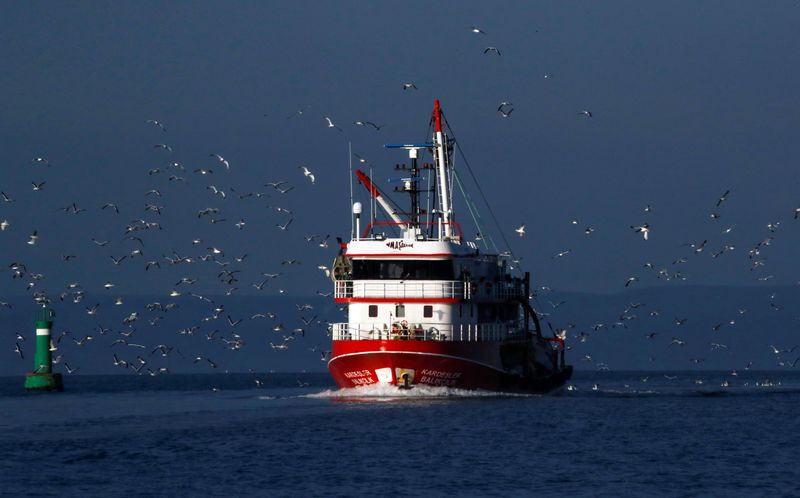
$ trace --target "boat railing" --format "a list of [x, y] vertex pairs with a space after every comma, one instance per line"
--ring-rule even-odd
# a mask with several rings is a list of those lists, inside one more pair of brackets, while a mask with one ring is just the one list
[[525, 296], [522, 284], [517, 280], [510, 282], [466, 282], [462, 280], [434, 281], [389, 280], [385, 281], [369, 280], [340, 280], [335, 282], [335, 290], [334, 297], [339, 299], [362, 298], [385, 298], [408, 299], [418, 298], [439, 299], [474, 299], [509, 300]]
[[460, 341], [465, 342], [498, 341], [516, 338], [522, 335], [522, 329], [511, 325], [492, 323], [453, 324], [431, 323], [408, 323], [403, 320], [389, 324], [384, 322], [351, 324], [345, 323], [332, 323], [331, 328], [333, 340], [411, 340], [434, 341]]
[[395, 298], [399, 299], [418, 298], [465, 299], [469, 298], [468, 289], [462, 281], [360, 281], [359, 280], [335, 281], [335, 298]]
[[[409, 229], [414, 225], [408, 221], [402, 221], [398, 222], [392, 221], [374, 221], [369, 223], [361, 236], [362, 239], [368, 239], [373, 232], [373, 228], [376, 226], [384, 226], [399, 227], [403, 229]], [[420, 221], [417, 225], [424, 226], [431, 226], [436, 228], [441, 231], [442, 226], [447, 225], [451, 227], [452, 233], [450, 240], [457, 242], [464, 238], [459, 223], [455, 222], [448, 222], [444, 223], [439, 221], [424, 222]], [[438, 240], [434, 238], [433, 240]]]
[[474, 298], [479, 299], [507, 300], [524, 297], [524, 289], [521, 280], [517, 279], [508, 282], [503, 281], [497, 282], [488, 281], [484, 282], [472, 282], [470, 286], [470, 293]]

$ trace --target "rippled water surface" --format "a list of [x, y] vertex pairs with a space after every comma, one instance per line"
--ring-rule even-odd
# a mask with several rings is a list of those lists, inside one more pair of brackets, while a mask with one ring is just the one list
[[65, 378], [66, 393], [32, 396], [21, 391], [22, 379], [0, 377], [0, 496], [372, 496], [399, 495], [518, 496], [755, 496], [796, 495], [798, 428], [794, 411], [800, 400], [800, 375], [784, 372], [696, 373], [579, 373], [567, 389], [557, 395], [531, 396], [425, 388], [401, 391], [385, 386], [342, 392], [323, 374], [275, 374], [138, 377], [132, 376], [77, 376]]

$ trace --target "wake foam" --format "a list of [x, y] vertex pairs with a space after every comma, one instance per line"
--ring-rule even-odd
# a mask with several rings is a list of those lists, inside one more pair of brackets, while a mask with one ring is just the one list
[[332, 390], [325, 390], [321, 392], [307, 394], [300, 397], [313, 398], [344, 399], [418, 399], [473, 398], [498, 397], [527, 397], [532, 395], [523, 393], [513, 393], [479, 390], [470, 390], [439, 386], [416, 385], [411, 389], [401, 389], [394, 385], [388, 384], [374, 384], [370, 385]]

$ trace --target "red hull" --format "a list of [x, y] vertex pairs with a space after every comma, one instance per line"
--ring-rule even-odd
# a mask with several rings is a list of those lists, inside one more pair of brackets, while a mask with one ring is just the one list
[[570, 376], [571, 368], [559, 370], [539, 371], [535, 374], [524, 365], [526, 343], [511, 344], [499, 341], [465, 342], [398, 340], [360, 340], [356, 341], [334, 341], [331, 361], [327, 364], [339, 387], [346, 388], [380, 383], [445, 386], [465, 389], [504, 390], [516, 390], [534, 392], [548, 392], [562, 385]]

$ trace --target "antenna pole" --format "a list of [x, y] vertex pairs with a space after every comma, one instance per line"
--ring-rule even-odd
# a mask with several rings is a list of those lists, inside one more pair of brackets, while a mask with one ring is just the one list
[[351, 142], [348, 142], [349, 164], [349, 169], [350, 191], [350, 205], [349, 209], [351, 210], [351, 234], [350, 238], [353, 239], [354, 237], [354, 223], [352, 210], [353, 202], [353, 182], [352, 159], [352, 146]]
[[411, 199], [411, 223], [414, 228], [419, 228], [419, 191], [418, 186], [417, 149], [409, 149], [409, 154], [411, 162], [411, 179], [408, 186]]

